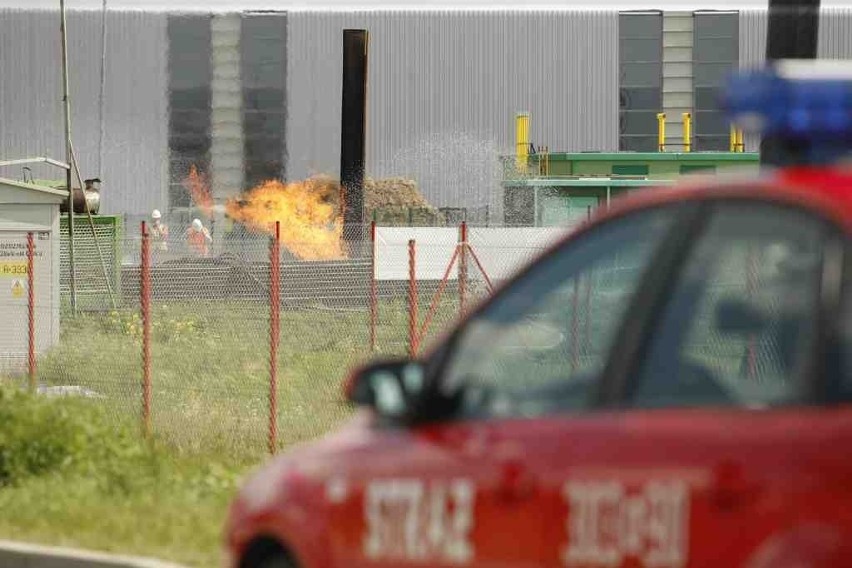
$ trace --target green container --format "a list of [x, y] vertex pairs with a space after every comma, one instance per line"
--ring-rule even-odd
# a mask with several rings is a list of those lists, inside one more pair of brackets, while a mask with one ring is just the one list
[[[759, 153], [704, 152], [580, 152], [569, 153], [531, 154], [527, 171], [519, 172], [514, 169], [514, 157], [504, 157], [504, 163], [509, 164], [503, 181], [504, 199], [504, 222], [508, 225], [533, 226], [563, 225], [588, 215], [591, 210], [619, 195], [629, 191], [672, 183], [682, 176], [693, 174], [710, 174], [722, 171], [754, 173], [759, 169]], [[549, 175], [540, 175], [546, 168]]]
[[670, 179], [656, 180], [605, 178], [576, 178], [568, 179], [546, 178], [536, 178], [523, 180], [508, 180], [503, 183], [504, 197], [504, 224], [508, 226], [549, 226], [564, 225], [584, 219], [597, 207], [605, 205], [615, 198], [628, 192], [646, 189], [650, 187], [668, 185], [675, 181]]
[[[579, 153], [555, 153], [547, 155], [548, 177], [573, 176], [600, 176], [623, 175], [647, 177], [651, 179], [674, 179], [686, 173], [699, 170], [704, 172], [735, 168], [747, 171], [755, 171], [759, 166], [759, 153], [703, 152], [615, 152], [581, 152]], [[528, 175], [539, 175], [543, 168], [541, 164], [545, 157], [541, 154], [532, 154], [530, 158]]]
[[[92, 215], [92, 221], [96, 235], [92, 235], [92, 228], [86, 215], [75, 215], [74, 222], [77, 305], [78, 309], [86, 311], [100, 311], [112, 309], [113, 305], [121, 305], [121, 285], [122, 226], [121, 217], [108, 215]], [[60, 218], [60, 294], [62, 306], [70, 305], [70, 267], [68, 219], [64, 213]]]

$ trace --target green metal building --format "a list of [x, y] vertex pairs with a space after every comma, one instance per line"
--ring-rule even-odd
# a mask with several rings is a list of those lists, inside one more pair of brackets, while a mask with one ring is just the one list
[[584, 152], [573, 153], [533, 154], [529, 156], [528, 169], [519, 172], [514, 169], [503, 181], [504, 203], [504, 224], [518, 226], [544, 226], [563, 225], [590, 215], [592, 210], [629, 191], [671, 184], [683, 175], [712, 174], [719, 172], [754, 172], [759, 166], [759, 155], [755, 153], [733, 152], [624, 152], [614, 153]]

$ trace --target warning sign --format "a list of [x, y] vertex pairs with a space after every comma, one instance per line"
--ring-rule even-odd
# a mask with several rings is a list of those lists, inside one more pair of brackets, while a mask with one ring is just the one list
[[16, 277], [25, 276], [27, 273], [27, 261], [20, 262], [10, 261], [0, 262], [0, 277]]
[[13, 280], [11, 288], [12, 296], [16, 298], [20, 298], [24, 296], [25, 286], [21, 280]]

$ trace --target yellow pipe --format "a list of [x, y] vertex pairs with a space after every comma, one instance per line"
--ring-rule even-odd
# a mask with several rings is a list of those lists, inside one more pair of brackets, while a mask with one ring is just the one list
[[657, 113], [658, 127], [658, 152], [665, 152], [665, 141], [666, 137], [665, 132], [665, 121], [666, 117], [665, 113]]
[[684, 148], [684, 152], [688, 153], [691, 152], [692, 137], [691, 128], [691, 113], [685, 111], [682, 116], [683, 120], [683, 128]]
[[732, 123], [730, 126], [730, 142], [729, 151], [733, 153], [733, 152], [737, 152], [738, 140], [738, 131], [735, 125]]
[[738, 152], [742, 153], [743, 151], [744, 153], [744, 137], [743, 130], [741, 129], [737, 129], [737, 140]]
[[528, 112], [521, 112], [516, 114], [516, 167], [519, 172], [525, 172], [528, 165], [529, 143], [529, 122], [530, 116]]

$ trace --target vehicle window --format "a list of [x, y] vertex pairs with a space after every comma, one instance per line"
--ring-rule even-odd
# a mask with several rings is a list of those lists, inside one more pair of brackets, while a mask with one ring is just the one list
[[447, 396], [458, 395], [462, 417], [524, 417], [587, 407], [596, 377], [602, 369], [626, 309], [675, 216], [675, 206], [652, 211], [637, 213], [603, 225], [541, 262], [493, 301], [486, 310], [474, 316], [461, 331], [448, 363], [441, 388]]
[[714, 207], [711, 219], [691, 253], [662, 314], [632, 393], [632, 405], [647, 408], [708, 405], [761, 407], [793, 401], [800, 392], [795, 380], [802, 355], [808, 351], [817, 319], [817, 302], [826, 224], [801, 211], [776, 205], [731, 203]]

